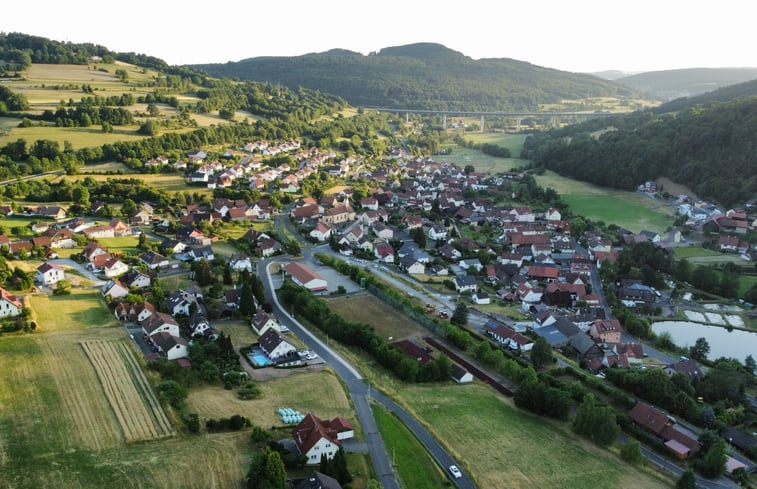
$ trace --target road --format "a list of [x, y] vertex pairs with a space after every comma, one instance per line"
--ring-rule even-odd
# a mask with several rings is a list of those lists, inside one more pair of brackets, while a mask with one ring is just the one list
[[63, 266], [74, 268], [86, 278], [91, 281], [93, 287], [100, 287], [106, 283], [96, 276], [91, 270], [87, 269], [85, 265], [78, 263], [71, 259], [60, 258], [58, 259], [49, 260], [49, 263], [58, 265]]
[[[356, 369], [337, 353], [303, 326], [288, 312], [279, 303], [268, 268], [277, 258], [259, 261], [256, 269], [263, 283], [267, 300], [271, 303], [278, 319], [296, 335], [312, 350], [330, 365], [347, 386], [365, 435], [369, 453], [381, 486], [386, 489], [399, 489], [400, 487], [382, 438], [378, 430], [370, 405], [370, 399], [374, 399], [388, 408], [403, 420], [446, 473], [450, 465], [457, 464], [425, 428], [404, 410], [390, 399], [371, 389]], [[465, 489], [474, 489], [475, 485], [464, 473], [462, 478], [453, 480], [457, 487]]]

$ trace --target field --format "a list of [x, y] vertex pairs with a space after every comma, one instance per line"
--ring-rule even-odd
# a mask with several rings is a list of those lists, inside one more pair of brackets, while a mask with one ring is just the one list
[[479, 487], [502, 487], [503, 481], [507, 481], [506, 487], [554, 489], [597, 487], [599, 480], [602, 487], [645, 488], [669, 487], [624, 463], [616, 457], [569, 432], [563, 426], [519, 410], [488, 387], [476, 382], [463, 387], [455, 385], [405, 386], [400, 392], [402, 400], [440, 440], [444, 440], [452, 455], [463, 462], [462, 470], [467, 470], [475, 479]]
[[86, 290], [74, 289], [71, 295], [65, 296], [51, 296], [40, 294], [30, 296], [31, 306], [37, 315], [38, 321], [37, 331], [48, 332], [75, 331], [114, 326], [118, 324], [115, 318], [106, 307], [99, 291], [91, 289]]
[[[487, 155], [478, 150], [467, 148], [461, 148], [456, 145], [449, 146], [451, 154], [433, 156], [436, 161], [452, 163], [462, 168], [468, 165], [473, 165], [476, 171], [491, 174], [507, 171], [509, 171], [513, 168], [517, 168], [525, 165], [528, 161], [517, 158], [500, 158]], [[514, 153], [515, 156], [520, 153]]]
[[81, 344], [96, 371], [104, 390], [109, 403], [120, 425], [126, 442], [156, 439], [173, 435], [173, 430], [166, 415], [146, 379], [132, 352], [123, 341], [86, 341]]
[[426, 333], [425, 329], [409, 319], [403, 314], [387, 305], [369, 293], [364, 292], [346, 297], [332, 299], [328, 301], [331, 309], [341, 314], [345, 319], [366, 322], [374, 327], [378, 335], [387, 338], [391, 337], [396, 340]]
[[471, 141], [477, 144], [487, 143], [492, 144], [509, 149], [513, 158], [518, 158], [520, 154], [528, 134], [513, 134], [497, 132], [491, 133], [466, 133], [464, 137], [466, 141]]
[[268, 428], [282, 425], [281, 419], [276, 412], [277, 408], [288, 407], [300, 411], [304, 414], [311, 412], [321, 418], [343, 417], [350, 421], [358, 433], [360, 429], [343, 387], [332, 370], [319, 368], [317, 372], [299, 368], [292, 371], [285, 377], [258, 383], [262, 394], [259, 399], [249, 400], [239, 400], [234, 390], [221, 390], [217, 387], [201, 387], [191, 389], [187, 402], [190, 411], [199, 413], [200, 419], [226, 417], [238, 414], [249, 418], [253, 424]]
[[435, 489], [444, 486], [447, 481], [438, 468], [437, 464], [429, 455], [424, 448], [407, 428], [399, 420], [380, 405], [374, 404], [372, 407], [375, 420], [388, 451], [392, 456], [398, 478], [402, 487], [410, 489]]
[[724, 254], [713, 250], [706, 249], [698, 246], [689, 246], [687, 247], [678, 247], [674, 248], [676, 258], [681, 259], [685, 258], [688, 259], [698, 257], [720, 256]]
[[83, 127], [62, 127], [58, 128], [53, 126], [47, 127], [35, 125], [27, 128], [16, 127], [0, 134], [0, 145], [4, 145], [17, 139], [22, 138], [30, 142], [40, 139], [46, 139], [58, 142], [62, 150], [65, 141], [69, 141], [74, 149], [95, 146], [122, 141], [131, 141], [147, 137], [135, 133], [139, 126], [119, 126], [110, 133], [102, 133], [99, 126]]
[[553, 172], [548, 171], [544, 175], [536, 176], [537, 183], [543, 187], [551, 187], [561, 195], [562, 200], [568, 203], [573, 213], [595, 221], [602, 221], [608, 224], [614, 224], [635, 232], [643, 230], [649, 230], [661, 233], [668, 227], [672, 225], [673, 208], [664, 206], [661, 202], [635, 193], [600, 187], [587, 183], [560, 176]]

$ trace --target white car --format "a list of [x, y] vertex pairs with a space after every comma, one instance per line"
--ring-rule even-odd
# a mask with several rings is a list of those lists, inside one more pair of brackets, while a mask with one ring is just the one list
[[313, 352], [308, 352], [305, 357], [308, 360], [314, 360], [319, 357]]
[[449, 468], [450, 473], [452, 474], [454, 478], [458, 479], [462, 477], [462, 473], [461, 472], [456, 465], [451, 465]]

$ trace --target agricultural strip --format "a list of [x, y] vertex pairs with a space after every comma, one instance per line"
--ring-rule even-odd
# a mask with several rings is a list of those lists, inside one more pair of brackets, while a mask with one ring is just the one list
[[167, 417], [154, 394], [133, 355], [126, 345], [120, 341], [82, 341], [82, 346], [96, 371], [112, 409], [121, 427], [126, 442], [154, 439], [173, 435], [173, 430]]

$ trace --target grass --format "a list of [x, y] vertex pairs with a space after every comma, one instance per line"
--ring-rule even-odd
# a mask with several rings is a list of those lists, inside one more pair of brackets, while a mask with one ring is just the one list
[[579, 438], [562, 425], [516, 409], [510, 402], [482, 384], [474, 383], [462, 387], [457, 385], [405, 386], [398, 392], [402, 400], [451, 451], [453, 456], [464, 461], [463, 465], [475, 479], [479, 487], [502, 487], [502, 481], [508, 481], [508, 487], [531, 488], [557, 488], [561, 489], [595, 487], [600, 479], [602, 487], [647, 488], [667, 487], [659, 481], [640, 472], [609, 453]]
[[537, 183], [543, 187], [551, 187], [560, 194], [562, 198], [570, 207], [574, 214], [581, 215], [594, 221], [602, 221], [608, 224], [614, 224], [632, 231], [650, 230], [660, 233], [672, 225], [673, 208], [664, 206], [661, 202], [634, 193], [601, 187], [587, 183], [560, 176], [548, 170], [544, 175], [536, 176]]
[[689, 246], [687, 247], [678, 247], [674, 248], [675, 256], [679, 259], [699, 257], [719, 256], [723, 255], [722, 253], [715, 251], [696, 246]]
[[509, 149], [512, 156], [515, 158], [519, 157], [526, 139], [528, 135], [523, 133], [517, 134], [513, 134], [498, 132], [493, 133], [466, 133], [464, 137], [466, 141], [471, 141], [476, 144], [480, 144], [487, 143], [492, 144]]
[[214, 386], [201, 387], [191, 389], [186, 402], [190, 411], [199, 413], [200, 419], [227, 417], [238, 414], [249, 418], [253, 424], [267, 428], [282, 425], [281, 417], [275, 411], [283, 406], [301, 411], [303, 415], [311, 412], [321, 418], [343, 417], [351, 422], [356, 431], [360, 429], [344, 389], [334, 373], [328, 369], [313, 372], [306, 369], [297, 369], [289, 372], [289, 376], [257, 383], [262, 394], [258, 399], [248, 400], [238, 400], [235, 390], [221, 390]]
[[231, 337], [234, 347], [238, 348], [243, 347], [248, 347], [253, 343], [258, 341], [258, 337], [252, 329], [248, 321], [240, 320], [231, 320], [220, 323], [215, 323], [213, 326], [220, 332]]
[[405, 426], [393, 415], [380, 405], [373, 404], [372, 408], [375, 420], [387, 449], [392, 455], [399, 481], [402, 487], [416, 489], [434, 489], [448, 485], [448, 481], [441, 473], [438, 466], [425, 449]]
[[114, 253], [132, 254], [138, 251], [137, 247], [139, 242], [139, 235], [135, 234], [134, 235], [114, 237], [112, 238], [97, 238], [97, 242], [109, 250], [109, 252]]
[[524, 321], [530, 319], [522, 311], [522, 309], [516, 306], [502, 306], [496, 303], [497, 301], [494, 303], [483, 305], [474, 304], [470, 306], [481, 311], [489, 313], [494, 313], [509, 317], [518, 321]]
[[403, 314], [387, 305], [369, 293], [363, 292], [354, 295], [328, 300], [329, 308], [339, 313], [347, 320], [361, 321], [372, 325], [378, 335], [387, 338], [399, 339], [426, 333], [426, 330], [416, 323], [410, 320]]
[[468, 165], [473, 165], [476, 171], [486, 173], [493, 174], [501, 172], [509, 171], [513, 168], [524, 166], [528, 161], [517, 158], [500, 158], [487, 155], [478, 150], [467, 148], [461, 148], [457, 145], [453, 145], [448, 147], [452, 152], [446, 155], [436, 155], [434, 159], [441, 162], [446, 162], [454, 164], [462, 168]]
[[78, 290], [74, 289], [71, 295], [61, 296], [51, 296], [40, 294], [31, 296], [31, 306], [38, 316], [38, 331], [47, 332], [73, 331], [115, 326], [119, 325], [105, 305], [99, 291], [93, 290]]
[[147, 137], [136, 133], [138, 126], [115, 126], [112, 133], [103, 133], [99, 126], [83, 127], [71, 127], [35, 126], [26, 128], [17, 127], [0, 134], [0, 146], [21, 138], [31, 142], [41, 139], [51, 140], [59, 143], [61, 150], [65, 141], [69, 141], [74, 149], [97, 146], [122, 141], [133, 141]]

